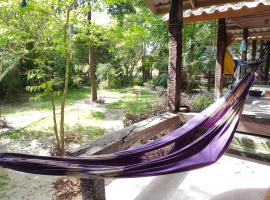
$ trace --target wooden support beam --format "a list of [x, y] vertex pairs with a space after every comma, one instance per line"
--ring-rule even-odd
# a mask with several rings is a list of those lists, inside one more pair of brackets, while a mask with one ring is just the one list
[[269, 75], [270, 61], [270, 49], [268, 48], [266, 57], [265, 68], [264, 73], [265, 71], [265, 83], [266, 85], [269, 79]]
[[[248, 43], [248, 37], [249, 35], [248, 28], [244, 28], [243, 31], [243, 40], [244, 40], [246, 44], [246, 48], [245, 51], [242, 52], [242, 59], [243, 61], [247, 61], [247, 57]], [[242, 67], [240, 69], [240, 78], [243, 78], [247, 72], [247, 69]]]
[[85, 200], [106, 200], [105, 189], [105, 181], [102, 179], [80, 179], [80, 183], [82, 194], [82, 199]]
[[[249, 31], [248, 35], [248, 39], [256, 38], [265, 37], [269, 37], [270, 35], [270, 31], [268, 30], [266, 31], [252, 32]], [[241, 37], [242, 39], [243, 35], [242, 36], [240, 32], [239, 34], [235, 34], [235, 37], [238, 37], [236, 38]]]
[[218, 22], [218, 27], [217, 46], [217, 55], [216, 59], [215, 76], [215, 95], [214, 93], [215, 99], [216, 99], [220, 98], [223, 94], [223, 83], [224, 79], [223, 75], [224, 69], [224, 60], [226, 48], [226, 19], [219, 19]]
[[[243, 31], [243, 40], [247, 43], [245, 44], [248, 45], [248, 38], [249, 35], [248, 28], [244, 28]], [[247, 54], [248, 46], [246, 48], [246, 50], [242, 52], [242, 60], [247, 61]]]
[[[260, 57], [264, 56], [263, 55], [263, 51], [265, 42], [266, 41], [262, 40], [260, 42]], [[261, 73], [262, 71], [263, 73], [264, 68], [265, 67], [261, 64], [259, 69]], [[264, 62], [264, 57], [263, 60]]]
[[167, 102], [169, 110], [173, 112], [178, 112], [180, 108], [181, 83], [182, 71], [182, 40], [183, 18], [183, 0], [172, 0], [171, 3], [171, 9], [169, 15], [169, 55], [168, 78], [168, 89]]
[[252, 40], [252, 61], [255, 61], [256, 59], [257, 45], [257, 40]]

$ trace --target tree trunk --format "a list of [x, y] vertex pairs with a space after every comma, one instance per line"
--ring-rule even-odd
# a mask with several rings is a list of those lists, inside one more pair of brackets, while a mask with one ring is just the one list
[[211, 89], [211, 70], [208, 70], [207, 75], [207, 90], [210, 91]]
[[68, 90], [68, 86], [70, 75], [71, 56], [71, 49], [68, 44], [68, 33], [69, 23], [70, 13], [71, 7], [69, 7], [66, 14], [66, 22], [64, 26], [64, 35], [63, 42], [65, 49], [66, 59], [65, 76], [64, 87], [61, 102], [60, 124], [60, 155], [64, 155], [65, 143], [65, 132], [64, 127], [65, 107], [65, 103]]
[[52, 102], [53, 114], [54, 129], [55, 137], [56, 135], [57, 149], [59, 154], [61, 148], [60, 147], [60, 142], [58, 133], [58, 129], [56, 115], [56, 110], [55, 103], [54, 99], [53, 94], [50, 94], [51, 104]]
[[[192, 80], [193, 64], [193, 57], [195, 45], [194, 42], [194, 33], [192, 32], [190, 36], [191, 44], [189, 54], [189, 63], [188, 74], [187, 87], [187, 91], [191, 91], [192, 87], [192, 84], [193, 80], [192, 82], [193, 78]], [[194, 27], [194, 22], [192, 25], [193, 30], [195, 26]]]
[[91, 45], [89, 47], [89, 76], [91, 87], [91, 89], [92, 101], [95, 102], [97, 101], [97, 86], [95, 74], [93, 58], [93, 49]]
[[[95, 72], [94, 65], [93, 48], [91, 44], [91, 41], [89, 44], [89, 78], [91, 86], [91, 91], [92, 101], [95, 102], [97, 101], [97, 86]], [[87, 17], [88, 15], [88, 20], [91, 25], [91, 21], [92, 13], [93, 12], [89, 11]], [[89, 0], [89, 6], [91, 9], [91, 0]]]

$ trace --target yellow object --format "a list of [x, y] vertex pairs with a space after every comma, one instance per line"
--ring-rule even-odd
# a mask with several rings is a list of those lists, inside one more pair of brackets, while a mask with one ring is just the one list
[[234, 64], [233, 58], [230, 53], [226, 50], [225, 54], [224, 63], [224, 75], [233, 75], [234, 73], [234, 68], [235, 62]]

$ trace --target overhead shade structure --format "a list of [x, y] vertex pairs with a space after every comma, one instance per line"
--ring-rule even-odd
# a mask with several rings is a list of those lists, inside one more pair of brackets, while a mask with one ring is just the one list
[[[184, 19], [184, 23], [189, 23], [198, 21], [211, 20], [225, 18], [239, 17], [243, 16], [259, 14], [270, 14], [270, 1], [268, 0], [243, 1], [235, 0], [184, 0], [183, 3], [184, 15], [183, 13]], [[154, 14], [161, 16], [166, 20], [168, 20], [168, 14], [170, 7], [170, 0], [144, 0], [145, 4], [149, 7]]]
[[[255, 39], [263, 39], [268, 40], [270, 37], [270, 17], [270, 0], [245, 0], [247, 1], [236, 0], [183, 0], [183, 23], [191, 23], [199, 21], [216, 20], [218, 19], [220, 25], [220, 20], [224, 20], [223, 26], [227, 26], [222, 30], [218, 30], [219, 33], [224, 32], [217, 39], [217, 43], [224, 43], [224, 39], [227, 31], [231, 31], [238, 37], [242, 39], [244, 35], [247, 43], [250, 38]], [[222, 96], [223, 82], [223, 73], [224, 67], [223, 58], [225, 54], [225, 45], [217, 46], [219, 54], [217, 56], [217, 60], [215, 82], [215, 97], [218, 98]], [[150, 8], [153, 13], [162, 17], [165, 21], [169, 21], [169, 14], [171, 2], [173, 0], [144, 0], [145, 4]], [[269, 27], [269, 29], [263, 31], [255, 28], [264, 28]], [[250, 28], [252, 28], [252, 34], [248, 34], [250, 32]], [[243, 34], [243, 29], [245, 30], [245, 34]]]
[[[238, 1], [240, 0], [221, 0], [217, 1], [211, 0], [184, 0], [184, 5], [183, 22], [186, 23], [193, 23], [191, 22], [210, 20], [226, 18], [227, 26], [227, 30], [231, 32], [235, 35], [237, 40], [241, 40], [242, 38], [244, 28], [249, 28], [249, 40], [255, 39], [266, 40], [270, 40], [270, 1], [268, 0]], [[169, 18], [168, 14], [169, 10], [170, 0], [145, 0], [146, 5], [150, 8], [153, 13], [162, 17], [166, 22]]]

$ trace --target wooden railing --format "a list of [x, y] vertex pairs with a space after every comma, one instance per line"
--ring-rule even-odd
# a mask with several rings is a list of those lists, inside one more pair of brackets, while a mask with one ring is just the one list
[[[121, 130], [110, 134], [102, 138], [96, 140], [91, 143], [80, 148], [70, 153], [70, 155], [75, 156], [85, 156], [102, 154], [111, 153], [122, 150], [127, 149], [142, 140], [146, 140], [154, 136], [166, 131], [170, 132], [178, 127], [180, 121], [178, 115], [170, 113], [163, 113], [165, 114], [145, 120], [132, 125]], [[97, 180], [89, 179], [81, 179], [82, 199], [87, 200], [105, 200], [105, 181], [101, 179]]]
[[[270, 136], [270, 119], [264, 118], [260, 118], [253, 115], [242, 114], [237, 130], [239, 132], [249, 133], [252, 134], [266, 136]], [[182, 122], [185, 122], [189, 120], [197, 114], [195, 113], [181, 113], [180, 112], [179, 117]]]

